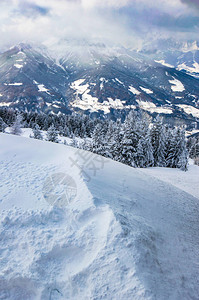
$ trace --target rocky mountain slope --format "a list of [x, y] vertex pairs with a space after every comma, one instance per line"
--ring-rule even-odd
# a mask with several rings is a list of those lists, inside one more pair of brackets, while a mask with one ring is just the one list
[[34, 47], [23, 44], [14, 47], [0, 55], [0, 105], [29, 111], [40, 111], [56, 113], [67, 113], [73, 111], [80, 111], [84, 113], [93, 113], [102, 117], [106, 115], [116, 116], [128, 110], [141, 108], [153, 115], [160, 113], [169, 121], [173, 123], [185, 123], [192, 127], [197, 127], [199, 115], [199, 80], [192, 73], [183, 66], [194, 67], [188, 64], [187, 56], [194, 55], [194, 62], [198, 62], [197, 50], [191, 50], [186, 52], [178, 59], [178, 63], [175, 67], [161, 57], [159, 52], [154, 55], [146, 51], [141, 53], [121, 47], [111, 47], [100, 43], [96, 44], [89, 44], [85, 43], [72, 46], [68, 45], [63, 48], [60, 56], [49, 54], [46, 48]]

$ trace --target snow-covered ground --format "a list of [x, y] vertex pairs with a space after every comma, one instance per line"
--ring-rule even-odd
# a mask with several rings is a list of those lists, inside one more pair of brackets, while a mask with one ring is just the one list
[[176, 106], [178, 106], [184, 110], [186, 112], [184, 113], [190, 114], [194, 117], [199, 118], [199, 109], [196, 108], [190, 105], [186, 105], [180, 104], [178, 105]]
[[[85, 79], [81, 79], [77, 80], [71, 84], [71, 88], [76, 91], [75, 93], [77, 98], [73, 101], [72, 106], [77, 107], [83, 110], [90, 110], [91, 112], [100, 111], [98, 110], [104, 111], [105, 114], [109, 113], [111, 108], [123, 109], [126, 101], [122, 101], [119, 99], [113, 99], [109, 97], [107, 102], [106, 100], [102, 103], [99, 102], [97, 97], [94, 97], [90, 95], [90, 91], [89, 84], [83, 84], [85, 81]], [[100, 88], [102, 89], [104, 85], [107, 81], [105, 78], [100, 78], [101, 83], [100, 84]], [[126, 108], [131, 108], [135, 109], [135, 105], [127, 105]], [[116, 78], [115, 80], [121, 84], [123, 83]], [[91, 83], [92, 86], [95, 83]]]
[[169, 81], [172, 85], [171, 86], [172, 91], [177, 92], [183, 92], [185, 90], [184, 85], [181, 83], [182, 82], [173, 77], [173, 80], [169, 80]]
[[178, 169], [162, 168], [155, 167], [157, 168], [150, 168], [142, 169], [142, 170], [145, 174], [153, 176], [178, 188], [190, 194], [199, 199], [199, 167], [195, 165], [194, 164], [192, 160], [190, 160], [189, 163], [188, 171], [187, 172], [183, 172]]
[[[195, 166], [191, 166], [190, 172], [180, 174], [187, 174], [177, 188], [165, 178], [166, 170], [161, 171], [154, 169], [145, 170], [135, 169], [90, 153], [67, 146], [0, 133], [0, 242], [0, 299], [18, 300], [99, 299], [131, 300], [150, 299], [167, 300], [165, 299], [178, 300], [199, 299], [199, 241], [198, 234], [199, 230], [198, 213], [199, 199], [191, 195], [196, 185], [189, 177], [198, 174]], [[170, 170], [169, 176], [176, 174], [178, 170]], [[191, 187], [184, 192], [186, 184]]]
[[[22, 131], [21, 136], [27, 138], [31, 138], [29, 137], [33, 136], [33, 132], [31, 128], [21, 128]], [[71, 145], [72, 143], [72, 139], [67, 137], [58, 135], [58, 140], [60, 144], [64, 144], [64, 143], [68, 145]], [[41, 130], [41, 135], [42, 133], [43, 140], [47, 140], [47, 131], [45, 131]], [[10, 134], [11, 130], [11, 127], [7, 127], [5, 130], [5, 132]], [[80, 138], [76, 137], [76, 141], [79, 143], [81, 143], [84, 141]]]
[[136, 100], [139, 105], [141, 109], [148, 111], [152, 113], [154, 112], [159, 113], [172, 114], [173, 112], [172, 108], [171, 108], [167, 106], [168, 107], [162, 107], [164, 106], [157, 107], [154, 103], [146, 101], [138, 100], [138, 99]]

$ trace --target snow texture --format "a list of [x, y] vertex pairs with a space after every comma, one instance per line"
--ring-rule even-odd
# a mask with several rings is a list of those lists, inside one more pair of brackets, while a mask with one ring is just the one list
[[[154, 177], [153, 168], [148, 175], [142, 170], [135, 169], [106, 159], [98, 167], [97, 172], [91, 171], [91, 166], [100, 162], [102, 157], [84, 151], [80, 152], [76, 149], [67, 146], [0, 133], [0, 218], [1, 222], [0, 239], [0, 299], [17, 300], [99, 299], [131, 299], [186, 300], [199, 298], [199, 270], [198, 266], [199, 248], [198, 198], [193, 197], [188, 190], [184, 191], [185, 182], [189, 177], [193, 169], [187, 172], [182, 183], [179, 182], [178, 189], [173, 185]], [[58, 193], [55, 174], [66, 174], [76, 182], [76, 198], [63, 206], [51, 205], [49, 199], [44, 197], [47, 191]], [[84, 171], [89, 173], [90, 179], [86, 180], [76, 163], [85, 167]], [[53, 187], [50, 183], [49, 178], [53, 179]]]

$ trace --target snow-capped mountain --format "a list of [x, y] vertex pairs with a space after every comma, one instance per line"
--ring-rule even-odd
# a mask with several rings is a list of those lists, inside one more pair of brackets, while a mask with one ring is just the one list
[[[0, 105], [25, 110], [40, 111], [58, 113], [67, 113], [71, 111], [80, 111], [86, 113], [92, 113], [102, 116], [109, 114], [113, 116], [123, 113], [127, 110], [141, 108], [151, 114], [161, 113], [171, 122], [184, 122], [190, 125], [199, 119], [199, 80], [186, 72], [184, 65], [188, 66], [188, 58], [193, 52], [197, 68], [197, 43], [188, 52], [188, 44], [182, 55], [178, 57], [178, 65], [174, 68], [172, 61], [161, 55], [166, 55], [161, 49], [152, 54], [149, 50], [138, 52], [122, 47], [113, 47], [100, 43], [89, 43], [85, 41], [71, 44], [67, 41], [58, 53], [54, 51], [48, 52], [46, 48], [28, 46], [23, 44], [12, 48], [0, 55]], [[172, 48], [168, 48], [170, 52], [177, 54]]]
[[173, 39], [163, 40], [160, 39], [150, 44], [145, 45], [141, 51], [141, 53], [144, 53], [148, 55], [159, 63], [165, 66], [175, 67], [177, 70], [183, 71], [192, 76], [199, 78], [199, 42], [195, 41], [181, 42], [175, 42]]
[[60, 66], [55, 63], [55, 61], [46, 54], [44, 54], [43, 49], [33, 49], [30, 45], [21, 44], [12, 48], [0, 55], [0, 93], [1, 101], [0, 105], [10, 107], [17, 108], [23, 110], [44, 111], [48, 112], [59, 107], [59, 110], [62, 110], [62, 106], [64, 108], [63, 112], [66, 112], [67, 108], [67, 101], [64, 95], [65, 87], [65, 83], [68, 77], [67, 72]]

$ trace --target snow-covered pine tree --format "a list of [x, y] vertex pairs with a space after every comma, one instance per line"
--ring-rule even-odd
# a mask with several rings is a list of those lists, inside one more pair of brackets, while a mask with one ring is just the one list
[[138, 123], [137, 113], [133, 111], [131, 111], [127, 116], [124, 123], [122, 127], [123, 135], [123, 137], [121, 143], [122, 149], [122, 153], [121, 162], [131, 166], [136, 166], [136, 164], [135, 160], [137, 148], [139, 140], [139, 134], [137, 128], [137, 121]]
[[54, 125], [55, 124], [51, 125], [47, 131], [47, 141], [49, 141], [57, 143], [59, 142], [58, 137], [58, 133]]
[[107, 130], [107, 124], [99, 123], [95, 126], [95, 128], [92, 136], [91, 147], [91, 151], [100, 155], [105, 156], [106, 156], [106, 152], [107, 150], [106, 146], [106, 142], [105, 138]]
[[49, 116], [46, 116], [45, 120], [44, 121], [43, 130], [47, 131], [50, 127], [50, 121], [51, 121]]
[[152, 147], [153, 149], [154, 165], [155, 166], [163, 167], [166, 166], [165, 155], [165, 128], [162, 122], [162, 120], [158, 115], [154, 121], [154, 122], [150, 131], [151, 141]]
[[[112, 129], [109, 129], [109, 135], [107, 139], [108, 139], [110, 147], [110, 155], [112, 158], [113, 159], [117, 161], [121, 161], [122, 159], [122, 143], [121, 143], [123, 135], [122, 135], [123, 133], [122, 128], [121, 119], [117, 119], [116, 123], [115, 121]], [[112, 137], [110, 136], [113, 129], [112, 136]]]
[[114, 143], [115, 142], [114, 138], [114, 134], [115, 126], [114, 128], [115, 123], [111, 120], [109, 122], [107, 131], [104, 138], [104, 152], [105, 150], [104, 156], [109, 158], [113, 158], [113, 154], [111, 152], [112, 146]]
[[0, 116], [0, 132], [4, 132], [6, 127], [7, 127], [7, 125]]
[[36, 124], [34, 129], [33, 130], [33, 138], [41, 140], [43, 140], [43, 137], [41, 133], [40, 128], [38, 124]]
[[185, 130], [183, 129], [178, 128], [177, 133], [178, 146], [179, 151], [178, 152], [177, 162], [176, 167], [182, 169], [180, 170], [186, 171], [188, 166], [188, 152], [186, 148], [186, 141], [185, 134]]
[[65, 124], [63, 131], [63, 136], [68, 137], [72, 136], [71, 135], [70, 130], [69, 132], [69, 127], [66, 125]]
[[19, 113], [16, 117], [16, 118], [11, 128], [11, 134], [18, 135], [20, 135], [22, 132], [22, 128], [21, 130], [22, 124], [22, 115], [20, 114]]
[[73, 148], [78, 148], [78, 142], [76, 138], [75, 134], [72, 134], [72, 140], [70, 144], [70, 146], [75, 147]]
[[136, 151], [135, 162], [137, 167], [142, 167], [140, 168], [151, 166], [153, 166], [154, 162], [152, 145], [151, 144], [151, 140], [149, 126], [151, 119], [148, 115], [148, 114], [142, 111], [141, 111], [139, 116], [137, 119], [137, 124], [136, 124], [138, 136], [139, 136], [139, 140]]
[[173, 168], [177, 167], [176, 166], [176, 156], [178, 151], [177, 148], [176, 131], [176, 129], [172, 130], [172, 129], [166, 126], [165, 129], [165, 153], [166, 167]]
[[64, 136], [64, 130], [63, 126], [59, 125], [58, 128], [59, 128], [58, 131], [60, 136]]
[[86, 128], [84, 122], [83, 124], [83, 119], [80, 126], [79, 136], [82, 138], [86, 137]]
[[188, 152], [186, 148], [185, 133], [183, 129], [177, 128], [172, 129], [168, 128], [166, 132], [166, 156], [165, 154], [166, 160], [166, 166], [172, 168], [179, 168], [183, 170], [187, 170], [188, 158]]
[[195, 157], [198, 157], [199, 159], [199, 140], [197, 140], [195, 148]]
[[190, 137], [187, 142], [187, 147], [189, 151], [189, 156], [190, 158], [194, 158], [198, 156], [199, 156], [199, 140], [194, 137]]
[[151, 143], [150, 131], [148, 129], [148, 131], [145, 136], [141, 136], [139, 140], [137, 148], [135, 162], [136, 160], [136, 166], [142, 168], [148, 167], [152, 167], [154, 165], [153, 150]]
[[99, 153], [98, 154], [102, 151], [102, 144], [101, 133], [102, 127], [101, 129], [101, 124], [97, 124], [95, 128], [92, 136], [91, 147], [91, 151], [95, 153]]
[[187, 171], [188, 169], [188, 158], [187, 151], [185, 148], [181, 153], [178, 160], [177, 167], [184, 171]]

